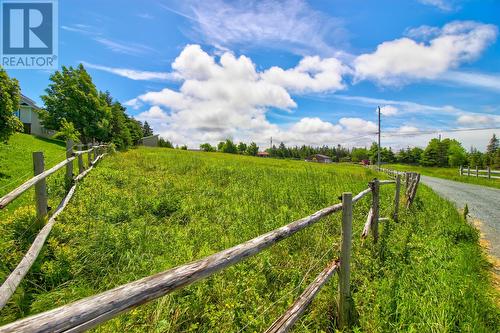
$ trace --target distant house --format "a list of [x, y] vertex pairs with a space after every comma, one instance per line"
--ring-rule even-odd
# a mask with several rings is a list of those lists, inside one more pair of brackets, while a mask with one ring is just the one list
[[148, 137], [143, 137], [141, 140], [141, 144], [145, 146], [153, 147], [157, 147], [158, 146], [159, 136], [157, 133], [156, 135], [146, 136]]
[[360, 164], [365, 165], [370, 165], [370, 161], [365, 159], [361, 161]]
[[270, 157], [270, 154], [267, 152], [258, 152], [257, 155], [259, 157]]
[[332, 161], [332, 159], [328, 156], [320, 154], [316, 154], [314, 155], [310, 156], [304, 160], [308, 162], [327, 163], [331, 163]]
[[55, 133], [54, 131], [45, 129], [42, 125], [40, 120], [40, 116], [41, 109], [36, 105], [34, 101], [23, 95], [21, 95], [20, 109], [14, 113], [22, 122], [24, 127], [23, 132], [27, 134], [37, 135], [43, 137], [51, 137]]

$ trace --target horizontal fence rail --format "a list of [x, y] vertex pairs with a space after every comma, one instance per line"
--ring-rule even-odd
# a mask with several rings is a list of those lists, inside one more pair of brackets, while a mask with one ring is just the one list
[[[37, 258], [53, 226], [56, 222], [57, 218], [67, 205], [74, 193], [78, 182], [86, 176], [106, 153], [100, 155], [96, 155], [97, 150], [107, 147], [106, 145], [95, 146], [85, 151], [81, 151], [72, 152], [74, 146], [72, 142], [68, 141], [66, 145], [67, 159], [59, 163], [47, 171], [43, 171], [44, 165], [43, 153], [39, 152], [33, 153], [34, 168], [36, 176], [32, 178], [0, 199], [0, 202], [5, 203], [0, 208], [4, 207], [30, 188], [35, 185], [35, 195], [37, 214], [37, 219], [43, 226], [25, 255], [17, 266], [0, 286], [0, 310], [5, 306]], [[70, 188], [55, 211], [44, 226], [44, 224], [47, 213], [47, 194], [45, 178], [66, 166], [69, 178]], [[76, 157], [78, 157], [79, 173], [75, 178], [73, 172], [72, 164]], [[89, 154], [87, 170], [85, 168], [81, 156], [86, 153]], [[90, 155], [90, 151], [94, 151], [94, 160]]]
[[500, 170], [491, 170], [489, 166], [486, 170], [479, 169], [476, 165], [476, 168], [471, 169], [470, 166], [465, 169], [463, 166], [460, 166], [459, 171], [459, 175], [462, 176], [470, 176], [479, 178], [479, 177], [483, 178], [494, 179], [500, 179], [500, 176], [493, 176], [496, 174], [500, 175]]
[[[339, 276], [338, 318], [340, 327], [350, 327], [350, 262], [352, 242], [352, 209], [353, 205], [372, 192], [371, 206], [362, 236], [364, 239], [371, 231], [375, 243], [378, 238], [378, 222], [390, 220], [379, 216], [379, 188], [383, 185], [396, 184], [393, 218], [396, 222], [399, 204], [400, 181], [403, 177], [406, 182], [406, 194], [407, 208], [411, 205], [417, 189], [420, 175], [415, 173], [402, 173], [391, 170], [384, 171], [395, 177], [395, 180], [381, 180], [375, 179], [369, 183], [369, 187], [353, 197], [351, 193], [343, 193], [342, 202], [322, 209], [308, 216], [227, 249], [190, 263], [179, 266], [160, 273], [131, 282], [101, 293], [0, 327], [0, 333], [13, 332], [80, 332], [94, 327], [124, 312], [209, 276], [227, 267], [238, 263], [256, 254], [314, 224], [323, 218], [337, 212], [342, 211], [342, 237], [340, 258], [331, 262], [303, 292], [300, 296], [282, 316], [274, 322], [267, 332], [285, 332], [290, 329], [321, 289], [336, 272]], [[47, 172], [57, 167], [52, 173], [67, 165], [67, 175], [71, 175], [72, 186], [56, 211], [39, 233], [29, 251], [1, 287], [0, 308], [7, 302], [37, 257], [58, 216], [73, 196], [78, 181], [82, 179], [106, 153], [101, 148], [106, 146], [93, 147], [85, 151], [71, 152], [73, 145], [68, 141], [67, 159], [72, 161], [78, 156], [79, 174], [73, 178], [72, 163], [64, 161], [31, 179], [19, 188], [28, 188], [40, 182], [48, 176]], [[89, 167], [84, 169], [82, 154], [88, 154]]]
[[[173, 268], [163, 272], [137, 280], [93, 296], [88, 297], [70, 304], [11, 323], [0, 328], [0, 333], [15, 332], [80, 332], [94, 327], [124, 312], [209, 276], [227, 267], [240, 262], [248, 258], [312, 225], [321, 219], [343, 209], [343, 203], [339, 203], [320, 210], [315, 213], [238, 245], [193, 262]], [[304, 307], [308, 304], [306, 295], [314, 296], [317, 292], [315, 288], [319, 289], [338, 268], [342, 263], [330, 265], [328, 270], [322, 273], [316, 282], [321, 281], [315, 286], [310, 286], [309, 292], [303, 296], [300, 307]], [[371, 192], [370, 187], [359, 193], [351, 200], [353, 204]], [[382, 184], [393, 184], [392, 180]]]
[[337, 272], [340, 266], [340, 260], [333, 260], [317, 277], [304, 291], [299, 297], [280, 318], [275, 321], [264, 333], [276, 333], [287, 332], [302, 315], [319, 291], [323, 285], [327, 283], [333, 274]]
[[75, 160], [75, 157], [71, 157], [59, 163], [53, 167], [46, 171], [34, 177], [27, 181], [23, 184], [1, 198], [0, 199], [0, 209], [4, 208], [11, 202], [19, 196], [28, 190], [33, 186], [42, 180], [46, 178], [56, 172]]

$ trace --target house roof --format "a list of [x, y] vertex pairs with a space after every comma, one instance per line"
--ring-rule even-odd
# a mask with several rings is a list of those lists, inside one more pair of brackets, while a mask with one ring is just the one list
[[40, 109], [33, 100], [32, 100], [26, 96], [22, 94], [21, 95], [21, 100], [20, 104], [22, 105], [26, 105], [32, 107], [36, 109]]
[[143, 137], [142, 139], [152, 138], [155, 137], [159, 137], [159, 134], [154, 134], [154, 135]]
[[331, 159], [331, 157], [324, 155], [320, 154], [316, 154], [311, 157], [317, 157], [325, 159]]

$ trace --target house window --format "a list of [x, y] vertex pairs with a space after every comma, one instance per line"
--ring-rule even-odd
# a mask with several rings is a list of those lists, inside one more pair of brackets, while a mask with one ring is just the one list
[[20, 110], [18, 110], [14, 112], [15, 116], [19, 118], [20, 118]]

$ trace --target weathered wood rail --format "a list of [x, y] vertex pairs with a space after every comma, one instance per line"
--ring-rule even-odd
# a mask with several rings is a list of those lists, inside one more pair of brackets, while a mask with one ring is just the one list
[[471, 176], [479, 178], [479, 177], [491, 179], [500, 179], [500, 176], [494, 176], [496, 173], [496, 175], [500, 175], [500, 170], [493, 170], [489, 167], [488, 166], [486, 170], [482, 169], [479, 169], [477, 165], [473, 170], [469, 165], [466, 170], [466, 172], [463, 166], [460, 166], [459, 171], [459, 175], [462, 176]]
[[[140, 305], [165, 295], [207, 277], [227, 267], [238, 263], [249, 257], [257, 254], [275, 244], [314, 224], [323, 218], [337, 212], [342, 211], [342, 237], [340, 258], [332, 261], [304, 291], [301, 295], [284, 314], [271, 325], [267, 332], [285, 332], [289, 330], [311, 302], [315, 296], [334, 274], [338, 272], [339, 278], [338, 315], [340, 327], [349, 327], [351, 323], [350, 263], [352, 243], [352, 233], [353, 205], [367, 195], [372, 192], [371, 212], [377, 211], [377, 219], [370, 218], [371, 223], [366, 230], [366, 236], [371, 231], [376, 242], [374, 223], [389, 219], [385, 218], [378, 219], [378, 213], [380, 196], [373, 191], [382, 185], [399, 184], [399, 181], [381, 181], [374, 179], [367, 188], [353, 197], [351, 193], [343, 193], [342, 202], [322, 209], [308, 216], [240, 244], [193, 262], [176, 267], [163, 272], [128, 283], [104, 292], [6, 325], [0, 328], [0, 333], [15, 332], [80, 332], [94, 327]], [[399, 200], [395, 201], [394, 211], [398, 212]]]
[[[44, 157], [42, 152], [33, 152], [33, 158], [34, 170], [35, 176], [24, 183], [0, 199], [0, 209], [2, 209], [26, 191], [35, 185], [35, 196], [37, 216], [38, 222], [43, 226], [25, 255], [17, 266], [0, 286], [0, 310], [5, 306], [37, 258], [57, 218], [64, 209], [72, 197], [76, 189], [77, 183], [90, 172], [99, 160], [105, 155], [104, 151], [98, 156], [98, 151], [106, 147], [106, 145], [93, 146], [85, 151], [82, 150], [73, 152], [74, 147], [72, 141], [67, 141], [67, 158], [48, 170], [44, 172]], [[46, 178], [53, 174], [57, 171], [71, 164], [71, 170], [66, 170], [66, 178], [71, 177], [66, 181], [72, 185], [55, 211], [44, 226], [43, 224], [48, 214], [47, 201]], [[73, 174], [72, 164], [76, 157], [79, 157], [79, 173], [75, 178]], [[89, 154], [88, 163], [86, 169], [83, 163], [82, 154]], [[94, 160], [90, 156], [90, 152], [94, 152]]]

